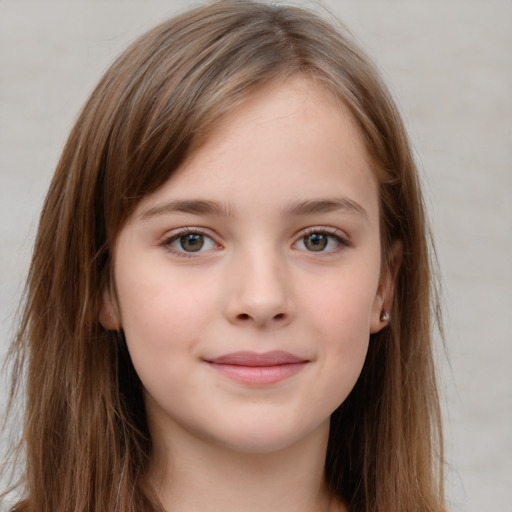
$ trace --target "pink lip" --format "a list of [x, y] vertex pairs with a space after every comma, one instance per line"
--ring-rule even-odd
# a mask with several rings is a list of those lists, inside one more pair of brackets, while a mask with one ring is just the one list
[[214, 358], [205, 360], [210, 366], [220, 373], [229, 378], [244, 384], [256, 386], [269, 385], [277, 383], [294, 375], [301, 371], [309, 361], [308, 360], [283, 351], [274, 351], [262, 353], [242, 351], [227, 354]]

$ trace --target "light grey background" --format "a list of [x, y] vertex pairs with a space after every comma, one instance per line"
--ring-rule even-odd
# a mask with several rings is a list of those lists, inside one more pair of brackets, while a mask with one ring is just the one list
[[[406, 118], [423, 173], [444, 284], [449, 365], [442, 350], [438, 351], [442, 371], [448, 467], [448, 495], [452, 511], [478, 512], [485, 510], [512, 512], [512, 60], [512, 2], [507, 0], [333, 0], [324, 2], [353, 31], [381, 67]], [[40, 207], [61, 150], [79, 108], [113, 57], [141, 32], [193, 2], [166, 0], [125, 1], [103, 0], [0, 0], [0, 352], [6, 349], [12, 328], [13, 314], [27, 266]]]

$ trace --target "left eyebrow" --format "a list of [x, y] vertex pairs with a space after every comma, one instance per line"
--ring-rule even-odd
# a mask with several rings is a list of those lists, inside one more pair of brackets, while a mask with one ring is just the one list
[[285, 208], [283, 213], [286, 215], [296, 216], [335, 212], [339, 211], [359, 215], [367, 219], [368, 215], [362, 205], [351, 199], [346, 197], [330, 197], [332, 198], [305, 200], [303, 201], [294, 201]]

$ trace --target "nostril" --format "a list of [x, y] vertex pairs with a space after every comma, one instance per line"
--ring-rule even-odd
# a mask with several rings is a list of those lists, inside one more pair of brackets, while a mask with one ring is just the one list
[[[236, 316], [236, 320], [245, 322], [250, 320], [254, 320], [258, 322], [259, 324], [258, 316], [252, 316], [251, 314], [245, 313], [241, 313]], [[278, 321], [286, 319], [287, 316], [286, 313], [279, 313], [275, 315], [270, 318], [274, 321]]]

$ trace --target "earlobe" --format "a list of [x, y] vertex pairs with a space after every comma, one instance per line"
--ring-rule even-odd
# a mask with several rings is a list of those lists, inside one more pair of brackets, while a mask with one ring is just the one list
[[374, 304], [370, 322], [370, 334], [374, 334], [378, 332], [389, 324], [391, 318], [389, 311], [384, 307], [384, 301], [377, 296]]
[[106, 288], [103, 293], [102, 305], [100, 310], [99, 319], [101, 325], [107, 330], [119, 331], [121, 329], [121, 325], [117, 306], [114, 303], [111, 298], [111, 294]]
[[403, 249], [401, 241], [396, 241], [391, 251], [390, 263], [383, 269], [380, 280], [378, 289], [373, 306], [372, 314], [370, 324], [370, 333], [373, 334], [378, 332], [389, 324], [391, 320], [391, 314], [393, 302], [395, 283], [402, 260]]

